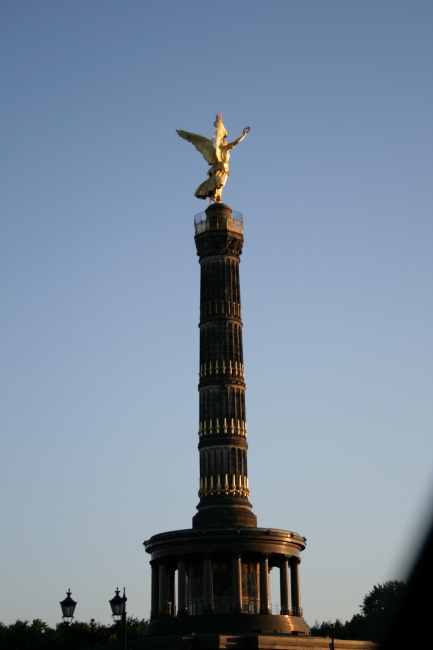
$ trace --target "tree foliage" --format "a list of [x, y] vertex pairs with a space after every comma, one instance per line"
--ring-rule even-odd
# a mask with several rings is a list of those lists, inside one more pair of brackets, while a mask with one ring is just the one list
[[329, 621], [320, 623], [316, 621], [312, 629], [312, 636], [327, 636], [339, 639], [368, 640], [379, 642], [383, 640], [401, 601], [406, 587], [405, 583], [401, 581], [387, 581], [383, 585], [379, 584], [374, 586], [372, 590], [365, 596], [360, 607], [361, 613], [355, 614], [350, 621], [343, 623], [338, 619], [333, 623]]
[[391, 623], [404, 594], [406, 585], [400, 581], [389, 581], [381, 585], [374, 586], [372, 590], [364, 598], [361, 607], [361, 612], [365, 619], [362, 632], [366, 636], [374, 640], [380, 641], [384, 640], [385, 634]]
[[[97, 623], [75, 622], [70, 625], [65, 623], [57, 624], [56, 628], [51, 628], [38, 618], [31, 622], [19, 620], [8, 626], [0, 623], [0, 647], [4, 650], [78, 650], [82, 648], [94, 648], [120, 642], [120, 624], [108, 625]], [[127, 640], [137, 639], [141, 637], [147, 624], [146, 620], [133, 617], [127, 617]]]
[[[75, 622], [70, 625], [63, 622], [52, 628], [38, 618], [31, 622], [19, 620], [8, 626], [0, 623], [0, 647], [4, 650], [78, 650], [82, 648], [96, 648], [120, 642], [120, 624], [106, 625], [98, 623]], [[382, 641], [402, 599], [406, 586], [402, 581], [390, 581], [377, 585], [365, 596], [360, 607], [361, 613], [355, 614], [350, 621], [342, 622], [337, 618], [334, 623], [330, 621], [320, 623], [316, 621], [311, 631], [313, 636], [330, 637], [344, 639]], [[131, 640], [141, 638], [148, 621], [134, 617], [127, 617], [127, 639]]]
[[379, 584], [372, 589], [364, 598], [361, 606], [361, 611], [364, 616], [371, 616], [379, 613], [390, 612], [394, 613], [396, 609], [401, 601], [406, 585], [401, 581], [388, 581], [381, 585]]

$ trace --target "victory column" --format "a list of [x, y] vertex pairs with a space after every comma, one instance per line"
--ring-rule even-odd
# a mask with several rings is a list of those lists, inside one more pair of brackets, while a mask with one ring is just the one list
[[[222, 635], [229, 635], [240, 642], [248, 637], [255, 648], [265, 647], [270, 633], [287, 639], [287, 635], [310, 635], [301, 609], [299, 571], [300, 555], [306, 544], [305, 538], [291, 531], [259, 528], [249, 500], [250, 494], [247, 465], [247, 434], [239, 266], [243, 243], [243, 221], [241, 215], [222, 203], [222, 191], [229, 175], [229, 159], [231, 150], [244, 139], [250, 128], [246, 126], [241, 137], [228, 145], [221, 112], [215, 121], [216, 133], [212, 139], [184, 131], [176, 131], [180, 136], [193, 144], [203, 155], [210, 166], [208, 177], [194, 193], [200, 199], [210, 198], [210, 204], [204, 212], [195, 217], [195, 241], [201, 269], [200, 314], [199, 413], [198, 445], [200, 462], [199, 501], [192, 528], [157, 534], [143, 544], [151, 557], [152, 582], [151, 591], [151, 618], [144, 637], [146, 648], [179, 648], [192, 643], [218, 649], [223, 644]], [[280, 571], [279, 612], [271, 611], [269, 571], [274, 568]], [[276, 639], [272, 647], [280, 647]], [[177, 591], [175, 577], [177, 571]]]

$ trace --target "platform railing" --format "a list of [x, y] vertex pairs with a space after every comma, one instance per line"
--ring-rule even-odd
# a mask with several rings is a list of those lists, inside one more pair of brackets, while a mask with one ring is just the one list
[[227, 230], [236, 232], [242, 235], [243, 231], [243, 218], [241, 213], [232, 211], [230, 217], [220, 216], [208, 216], [205, 211], [194, 216], [195, 233], [196, 235], [210, 230]]
[[281, 606], [277, 603], [278, 604], [270, 605], [270, 613], [273, 615], [280, 615], [299, 616], [303, 617], [303, 611], [301, 607], [293, 607]]
[[248, 600], [244, 600], [243, 603], [243, 612], [247, 614], [259, 614], [260, 612], [260, 601], [257, 599], [250, 599]]
[[191, 615], [202, 615], [203, 613], [203, 602], [204, 601], [200, 600], [189, 601], [188, 614]]
[[[269, 605], [271, 615], [276, 615], [303, 616], [303, 609], [300, 607], [293, 607], [289, 608], [278, 604]], [[224, 614], [233, 612], [233, 603], [231, 599], [214, 599], [214, 614]], [[242, 609], [244, 614], [260, 614], [260, 601], [256, 599], [244, 599]], [[189, 601], [188, 615], [203, 615], [203, 600]], [[177, 613], [176, 607], [172, 602], [167, 602], [166, 617], [175, 617]]]
[[226, 599], [215, 599], [214, 602], [214, 613], [216, 614], [220, 614], [231, 613], [233, 610], [233, 603], [231, 599], [230, 600]]

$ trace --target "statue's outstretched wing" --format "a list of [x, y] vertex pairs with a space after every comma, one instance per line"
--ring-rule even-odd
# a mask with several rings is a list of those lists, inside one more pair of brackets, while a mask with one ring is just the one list
[[212, 142], [212, 141], [203, 136], [195, 134], [181, 130], [177, 130], [178, 135], [188, 141], [192, 143], [198, 151], [202, 154], [209, 165], [213, 165], [218, 162], [217, 157], [216, 151]]

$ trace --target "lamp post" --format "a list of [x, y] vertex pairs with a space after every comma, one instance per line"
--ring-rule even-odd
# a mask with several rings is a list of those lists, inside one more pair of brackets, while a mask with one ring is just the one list
[[334, 624], [331, 624], [331, 632], [332, 630], [331, 642], [330, 646], [331, 650], [333, 650], [335, 649], [334, 638]]
[[90, 643], [92, 650], [94, 649], [95, 645], [95, 620], [93, 617], [90, 621]]
[[126, 650], [126, 603], [127, 599], [125, 593], [125, 587], [122, 598], [119, 595], [119, 590], [117, 587], [115, 596], [109, 601], [112, 611], [112, 615], [115, 621], [121, 621], [121, 650]]
[[71, 598], [71, 593], [70, 588], [67, 593], [67, 597], [62, 601], [60, 603], [62, 611], [62, 618], [65, 619], [67, 624], [71, 623], [74, 616], [73, 616], [77, 602]]

